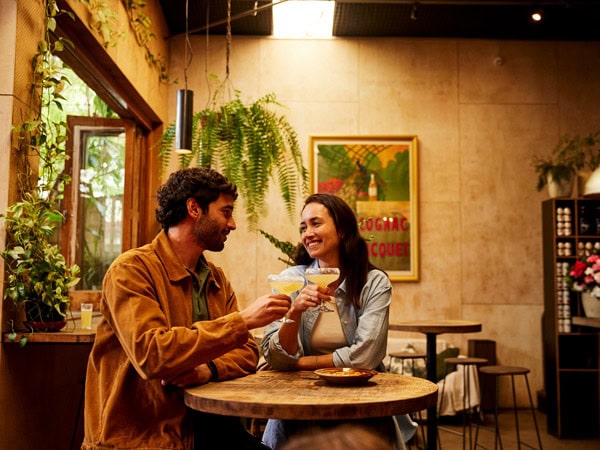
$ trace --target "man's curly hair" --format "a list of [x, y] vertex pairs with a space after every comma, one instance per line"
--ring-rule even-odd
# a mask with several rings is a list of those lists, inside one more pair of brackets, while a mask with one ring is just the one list
[[184, 220], [187, 215], [186, 201], [190, 198], [194, 198], [202, 209], [203, 213], [207, 213], [209, 204], [218, 199], [221, 194], [231, 195], [233, 199], [237, 199], [237, 187], [217, 171], [209, 168], [187, 168], [172, 173], [167, 180], [159, 189], [157, 193], [158, 207], [155, 212], [157, 221], [161, 224], [162, 228], [166, 230]]

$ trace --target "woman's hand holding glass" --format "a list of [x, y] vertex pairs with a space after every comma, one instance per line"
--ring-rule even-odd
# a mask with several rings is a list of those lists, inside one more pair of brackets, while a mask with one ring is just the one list
[[[301, 276], [286, 275], [270, 274], [268, 277], [268, 281], [270, 285], [273, 290], [282, 294], [289, 296], [293, 293], [299, 290], [304, 286], [305, 282], [304, 278]], [[289, 319], [286, 315], [279, 321], [286, 323], [293, 323], [295, 320]]]
[[287, 316], [295, 319], [299, 319], [302, 313], [303, 313], [310, 308], [315, 307], [319, 307], [324, 299], [330, 300], [329, 299], [328, 289], [320, 287], [314, 284], [307, 284], [296, 297], [293, 302], [289, 312], [288, 312]]
[[[305, 272], [306, 279], [311, 282], [323, 288], [327, 289], [328, 285], [333, 283], [338, 280], [340, 276], [340, 272], [339, 268], [327, 267], [321, 268], [320, 266], [315, 268], [307, 268]], [[321, 305], [319, 309], [320, 312], [333, 312], [333, 310], [328, 308], [322, 300]]]

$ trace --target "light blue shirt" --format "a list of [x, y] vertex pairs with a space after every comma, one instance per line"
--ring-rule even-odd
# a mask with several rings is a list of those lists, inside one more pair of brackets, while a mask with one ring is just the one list
[[[333, 351], [333, 362], [336, 367], [366, 368], [384, 370], [382, 361], [386, 355], [388, 334], [389, 308], [391, 304], [392, 286], [386, 274], [379, 270], [371, 270], [368, 274], [367, 281], [361, 292], [358, 310], [347, 297], [344, 279], [334, 294], [343, 332], [348, 344]], [[274, 322], [266, 327], [261, 345], [265, 359], [273, 370], [286, 370], [292, 368], [301, 356], [312, 355], [310, 345], [312, 330], [319, 315], [318, 306], [305, 311], [301, 317], [298, 340], [298, 348], [296, 354], [290, 354], [284, 350], [280, 343], [278, 332], [282, 322]], [[269, 418], [263, 436], [263, 442], [274, 449], [286, 441], [290, 430], [303, 425], [293, 422]], [[407, 414], [393, 418], [399, 443], [408, 441], [414, 435], [417, 426]], [[307, 266], [294, 266], [283, 271], [282, 275], [303, 275]], [[318, 267], [315, 262], [309, 267]], [[397, 447], [404, 448], [403, 443]], [[291, 298], [297, 297], [297, 292]]]
[[[379, 270], [371, 270], [368, 274], [367, 281], [361, 292], [358, 310], [347, 297], [344, 279], [334, 294], [343, 332], [348, 344], [333, 351], [333, 362], [336, 367], [347, 367], [377, 369], [383, 369], [382, 362], [386, 355], [388, 333], [389, 311], [392, 294], [392, 285], [386, 274]], [[266, 327], [261, 345], [265, 359], [273, 370], [286, 370], [294, 366], [300, 357], [312, 355], [310, 344], [313, 327], [320, 313], [317, 306], [309, 309], [302, 314], [298, 339], [298, 351], [294, 354], [287, 353], [280, 344], [278, 332], [281, 322], [274, 322]], [[282, 274], [303, 276], [307, 266], [294, 266], [283, 271]], [[309, 267], [317, 267], [316, 261]], [[294, 293], [292, 298], [298, 295]]]

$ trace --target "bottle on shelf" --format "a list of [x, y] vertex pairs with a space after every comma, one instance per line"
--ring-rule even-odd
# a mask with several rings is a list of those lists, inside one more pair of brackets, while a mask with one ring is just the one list
[[374, 173], [371, 173], [370, 177], [370, 181], [368, 187], [368, 191], [369, 201], [377, 201], [378, 193], [378, 189], [377, 184], [374, 177]]
[[589, 234], [591, 230], [589, 218], [586, 215], [586, 213], [585, 206], [580, 206], [578, 221], [579, 227], [579, 234], [584, 235], [585, 235]]

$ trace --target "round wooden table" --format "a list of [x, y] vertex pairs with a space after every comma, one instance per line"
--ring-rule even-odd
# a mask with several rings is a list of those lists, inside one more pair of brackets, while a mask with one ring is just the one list
[[186, 389], [184, 395], [185, 404], [192, 409], [209, 413], [252, 418], [271, 418], [301, 420], [341, 420], [391, 416], [413, 412], [435, 406], [437, 399], [437, 385], [424, 379], [396, 374], [378, 373], [365, 384], [357, 385], [341, 385], [331, 384], [321, 379], [311, 371], [280, 372], [276, 371], [261, 371], [248, 376], [220, 382], [214, 382]]
[[[394, 331], [407, 331], [418, 332], [426, 334], [426, 347], [427, 360], [426, 367], [427, 377], [431, 382], [435, 383], [437, 378], [436, 361], [437, 350], [436, 347], [436, 336], [439, 334], [454, 334], [480, 332], [483, 329], [481, 323], [472, 321], [460, 320], [419, 320], [415, 321], [399, 322], [388, 325], [388, 329]], [[437, 411], [436, 404], [428, 409], [427, 414], [427, 446], [428, 450], [436, 450], [437, 446]]]

